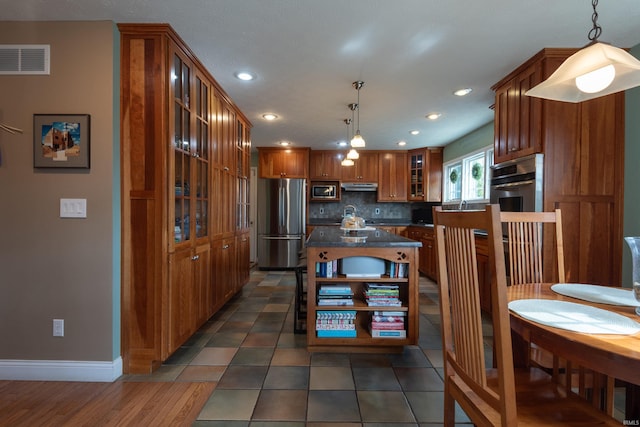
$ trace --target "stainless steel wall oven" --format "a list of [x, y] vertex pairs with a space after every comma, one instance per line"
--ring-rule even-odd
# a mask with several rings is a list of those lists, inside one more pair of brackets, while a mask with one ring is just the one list
[[543, 154], [535, 154], [530, 156], [512, 160], [492, 166], [491, 170], [490, 191], [490, 203], [499, 204], [502, 211], [523, 212], [539, 212], [543, 210]]

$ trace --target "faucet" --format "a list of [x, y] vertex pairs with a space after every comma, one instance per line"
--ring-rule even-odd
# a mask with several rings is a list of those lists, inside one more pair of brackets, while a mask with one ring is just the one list
[[464, 210], [465, 206], [466, 208], [467, 202], [466, 200], [465, 200], [461, 200], [459, 206], [459, 210]]

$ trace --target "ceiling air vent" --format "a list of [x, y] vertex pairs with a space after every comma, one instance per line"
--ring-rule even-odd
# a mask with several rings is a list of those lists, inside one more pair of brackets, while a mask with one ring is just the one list
[[50, 45], [0, 45], [0, 75], [46, 75], [50, 74]]

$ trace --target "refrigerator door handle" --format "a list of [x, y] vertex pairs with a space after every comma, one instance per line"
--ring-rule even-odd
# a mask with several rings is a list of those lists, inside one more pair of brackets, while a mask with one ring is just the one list
[[259, 238], [266, 240], [301, 240], [304, 238], [301, 236], [290, 236], [292, 237], [284, 236], [262, 236]]

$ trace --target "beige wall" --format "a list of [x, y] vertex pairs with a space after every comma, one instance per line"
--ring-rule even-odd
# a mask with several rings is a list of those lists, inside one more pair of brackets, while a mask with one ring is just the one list
[[[119, 294], [114, 283], [119, 284], [118, 262], [119, 252], [117, 212], [119, 191], [113, 177], [119, 171], [113, 151], [119, 135], [113, 130], [118, 124], [118, 89], [114, 90], [114, 73], [119, 43], [113, 22], [0, 22], [0, 44], [51, 44], [51, 74], [47, 76], [0, 76], [0, 122], [24, 129], [23, 135], [13, 135], [0, 131], [0, 360], [37, 360], [112, 361], [119, 353]], [[33, 117], [35, 113], [91, 114], [91, 169], [33, 169]], [[59, 219], [59, 198], [87, 198], [87, 219]], [[52, 338], [52, 321], [55, 317], [65, 320], [64, 338]]]

